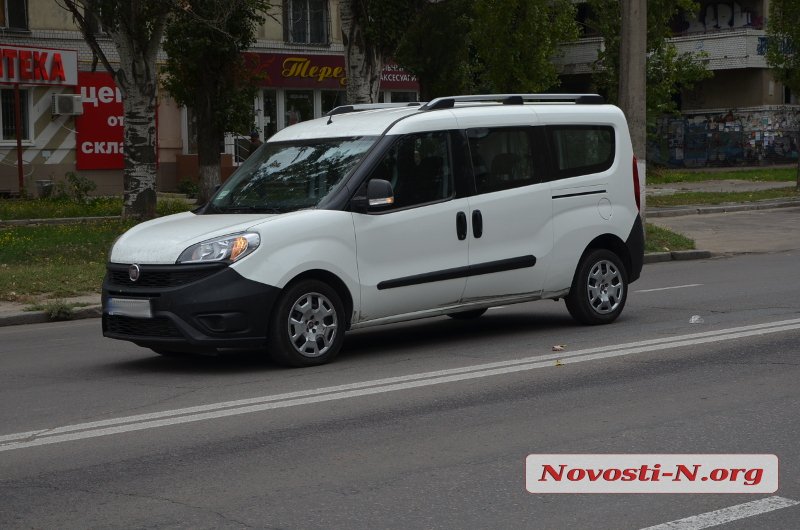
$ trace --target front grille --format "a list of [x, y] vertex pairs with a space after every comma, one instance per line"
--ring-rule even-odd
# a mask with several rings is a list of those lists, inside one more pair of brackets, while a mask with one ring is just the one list
[[140, 266], [140, 278], [134, 282], [129, 278], [128, 265], [108, 264], [109, 278], [112, 284], [127, 287], [156, 288], [167, 288], [185, 285], [202, 279], [211, 275], [225, 267], [223, 264], [180, 266], [182, 265], [168, 266], [150, 266], [144, 265]]
[[106, 331], [110, 333], [140, 337], [182, 337], [182, 335], [173, 322], [167, 318], [142, 319], [116, 315], [105, 315]]

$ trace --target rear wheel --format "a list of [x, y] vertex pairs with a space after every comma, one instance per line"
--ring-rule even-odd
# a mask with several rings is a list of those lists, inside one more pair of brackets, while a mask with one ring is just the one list
[[331, 361], [338, 353], [344, 340], [345, 324], [344, 306], [338, 293], [328, 285], [318, 280], [311, 279], [301, 281], [287, 288], [280, 298], [270, 318], [268, 334], [268, 349], [274, 360], [282, 364], [297, 367], [319, 365]]
[[591, 325], [612, 323], [623, 310], [627, 297], [628, 283], [626, 270], [618, 256], [609, 250], [603, 249], [597, 249], [588, 252], [578, 266], [569, 295], [565, 299], [566, 305], [572, 317], [580, 323]]
[[483, 309], [478, 309], [448, 314], [447, 316], [457, 320], [469, 320], [473, 319], [478, 318], [484, 314], [487, 310], [487, 308], [481, 308]]

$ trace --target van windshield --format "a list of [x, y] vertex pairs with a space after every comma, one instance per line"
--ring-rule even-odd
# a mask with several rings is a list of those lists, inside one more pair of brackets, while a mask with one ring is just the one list
[[253, 153], [230, 179], [226, 181], [211, 200], [208, 213], [281, 213], [314, 207], [325, 197], [339, 186], [347, 175], [376, 141], [379, 137], [349, 137], [306, 141], [266, 143]]

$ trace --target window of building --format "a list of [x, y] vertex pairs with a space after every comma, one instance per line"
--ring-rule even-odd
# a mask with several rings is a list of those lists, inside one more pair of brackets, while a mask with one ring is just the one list
[[[0, 92], [0, 135], [0, 140], [5, 141], [15, 141], [17, 127], [15, 109], [14, 89], [2, 89]], [[31, 141], [29, 119], [29, 91], [21, 88], [20, 94], [21, 137], [23, 141]]]
[[467, 131], [477, 193], [487, 193], [529, 185], [538, 182], [534, 169], [533, 155], [534, 151], [530, 128], [502, 128], [498, 129], [476, 128]]
[[614, 161], [615, 147], [614, 129], [609, 126], [573, 125], [547, 126], [550, 142], [555, 154], [554, 164], [557, 178], [565, 178], [604, 171], [611, 167]]
[[0, 0], [0, 27], [12, 29], [28, 30], [27, 9], [27, 0]]
[[392, 184], [394, 192], [394, 207], [401, 208], [415, 206], [448, 199], [453, 196], [454, 186], [448, 133], [441, 131], [403, 136], [391, 147], [373, 172], [371, 178], [387, 180]]
[[329, 19], [328, 0], [284, 0], [284, 24], [285, 40], [290, 43], [309, 44], [329, 44]]
[[331, 91], [323, 90], [321, 93], [321, 109], [323, 115], [336, 107], [345, 105], [346, 91]]
[[284, 102], [285, 114], [285, 125], [288, 126], [296, 124], [302, 121], [310, 120], [314, 118], [314, 91], [308, 90], [286, 90], [284, 93], [285, 98]]

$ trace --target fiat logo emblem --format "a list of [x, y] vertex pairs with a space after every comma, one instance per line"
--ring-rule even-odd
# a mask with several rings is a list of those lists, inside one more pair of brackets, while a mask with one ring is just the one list
[[140, 277], [141, 272], [140, 267], [136, 264], [131, 264], [128, 270], [129, 277], [132, 282], [136, 282]]

